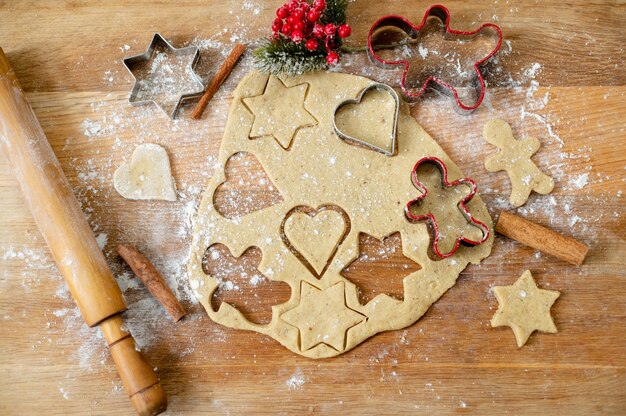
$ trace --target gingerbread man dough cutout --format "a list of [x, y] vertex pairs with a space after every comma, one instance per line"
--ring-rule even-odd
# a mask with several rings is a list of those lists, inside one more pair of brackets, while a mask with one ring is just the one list
[[515, 207], [522, 206], [527, 200], [532, 190], [542, 195], [550, 193], [554, 187], [554, 180], [542, 172], [531, 159], [540, 147], [540, 141], [532, 136], [521, 140], [515, 140], [510, 124], [502, 120], [495, 119], [488, 122], [483, 129], [483, 137], [489, 143], [499, 148], [497, 153], [486, 158], [484, 164], [486, 169], [490, 172], [506, 170], [511, 181], [511, 188], [510, 203]]

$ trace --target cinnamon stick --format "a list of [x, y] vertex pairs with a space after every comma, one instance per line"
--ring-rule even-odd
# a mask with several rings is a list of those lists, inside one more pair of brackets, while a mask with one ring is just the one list
[[499, 233], [538, 250], [554, 256], [575, 265], [581, 265], [586, 257], [588, 250], [588, 246], [570, 237], [567, 237], [549, 229], [508, 212], [502, 212], [494, 229]]
[[195, 108], [192, 114], [192, 119], [198, 119], [200, 118], [208, 103], [228, 76], [236, 64], [241, 55], [243, 54], [246, 48], [243, 44], [237, 43], [221, 66]]
[[117, 249], [119, 254], [142, 281], [151, 293], [162, 305], [173, 319], [176, 323], [185, 316], [186, 312], [168, 286], [164, 278], [149, 261], [130, 244], [118, 244]]

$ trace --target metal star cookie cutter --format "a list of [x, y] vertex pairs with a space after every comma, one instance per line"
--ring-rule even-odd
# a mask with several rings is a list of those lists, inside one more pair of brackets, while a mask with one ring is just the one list
[[[333, 124], [334, 130], [338, 137], [345, 141], [357, 143], [365, 147], [376, 151], [382, 153], [387, 156], [394, 156], [397, 151], [397, 124], [400, 102], [398, 95], [392, 87], [382, 83], [373, 83], [362, 90], [356, 98], [343, 101], [335, 108], [333, 115]], [[347, 105], [354, 104], [360, 104], [366, 93], [375, 89], [385, 91], [394, 99], [395, 108], [394, 113], [392, 136], [390, 150], [380, 147], [355, 137], [353, 137], [341, 131], [337, 125], [335, 116], [340, 109]]]
[[[435, 236], [433, 243], [433, 250], [436, 255], [443, 259], [447, 258], [455, 254], [461, 243], [471, 246], [482, 244], [489, 238], [490, 232], [489, 228], [483, 223], [475, 218], [466, 207], [466, 203], [470, 201], [476, 193], [477, 187], [474, 181], [469, 178], [464, 178], [458, 179], [452, 182], [448, 182], [447, 175], [448, 172], [445, 163], [440, 159], [436, 157], [424, 157], [417, 162], [413, 168], [411, 176], [412, 184], [419, 190], [424, 192], [421, 195], [409, 201], [405, 207], [405, 215], [408, 220], [413, 223], [424, 220], [428, 221], [432, 225]], [[482, 238], [477, 241], [472, 240], [465, 237], [458, 237], [452, 250], [447, 253], [442, 253], [437, 246], [440, 238], [439, 226], [435, 217], [432, 213], [417, 215], [411, 213], [410, 208], [414, 205], [418, 205], [429, 193], [427, 187], [420, 182], [417, 177], [417, 170], [423, 163], [429, 163], [434, 165], [440, 170], [442, 186], [444, 188], [455, 186], [461, 184], [467, 185], [470, 189], [470, 193], [459, 202], [457, 206], [459, 210], [469, 223], [480, 229], [482, 233]]]
[[[161, 111], [172, 119], [174, 119], [183, 102], [188, 99], [198, 97], [204, 92], [205, 88], [203, 81], [195, 72], [194, 68], [199, 60], [200, 56], [198, 47], [193, 46], [176, 49], [159, 33], [155, 33], [151, 42], [148, 48], [144, 53], [123, 59], [123, 63], [133, 78], [134, 84], [128, 99], [132, 106], [138, 106], [152, 103], [156, 105]], [[190, 92], [184, 92], [180, 94], [175, 106], [170, 113], [154, 99], [148, 99], [138, 100], [138, 95], [141, 89], [139, 81], [133, 73], [132, 68], [139, 63], [152, 60], [155, 50], [160, 46], [164, 46], [168, 51], [174, 55], [179, 56], [193, 55], [192, 61], [188, 65], [195, 85], [197, 86], [197, 90], [193, 90]]]
[[[482, 103], [485, 93], [485, 82], [479, 68], [496, 54], [502, 44], [503, 34], [499, 26], [492, 23], [485, 23], [473, 31], [461, 31], [450, 28], [450, 11], [442, 5], [433, 5], [426, 11], [420, 24], [416, 26], [404, 17], [396, 15], [383, 16], [373, 24], [368, 34], [367, 51], [370, 62], [379, 67], [389, 69], [399, 66], [404, 66], [401, 82], [402, 95], [407, 102], [416, 102], [432, 83], [432, 88], [446, 95], [454, 98], [459, 109], [469, 113], [475, 109]], [[399, 29], [408, 35], [413, 40], [418, 39], [421, 31], [430, 17], [437, 17], [445, 25], [445, 36], [477, 36], [484, 28], [489, 28], [495, 31], [497, 39], [496, 45], [491, 52], [473, 64], [474, 72], [472, 79], [472, 83], [477, 93], [476, 102], [472, 105], [466, 105], [460, 100], [457, 88], [431, 74], [416, 93], [406, 86], [409, 67], [409, 61], [404, 59], [393, 61], [387, 61], [378, 56], [376, 52], [377, 43], [373, 39], [373, 35], [380, 29], [386, 27]]]

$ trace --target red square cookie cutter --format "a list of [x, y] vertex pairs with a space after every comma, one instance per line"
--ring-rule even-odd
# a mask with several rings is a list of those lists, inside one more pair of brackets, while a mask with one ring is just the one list
[[[431, 224], [434, 232], [433, 251], [440, 258], [445, 259], [455, 254], [462, 242], [465, 245], [472, 246], [479, 245], [487, 241], [490, 235], [490, 231], [487, 226], [472, 215], [465, 205], [473, 198], [477, 191], [477, 184], [470, 178], [461, 178], [452, 182], [448, 182], [448, 172], [445, 163], [440, 159], [436, 157], [424, 157], [417, 162], [414, 166], [411, 175], [411, 179], [413, 184], [422, 194], [408, 202], [405, 207], [405, 215], [408, 220], [413, 223], [425, 220]], [[480, 229], [482, 233], [482, 238], [477, 241], [461, 236], [456, 239], [454, 247], [448, 253], [442, 253], [439, 249], [438, 244], [440, 237], [439, 227], [437, 220], [433, 214], [429, 213], [418, 215], [413, 214], [410, 210], [413, 205], [418, 205], [428, 195], [429, 191], [427, 187], [417, 178], [417, 171], [420, 166], [426, 163], [432, 164], [437, 167], [441, 173], [441, 182], [443, 188], [452, 187], [461, 184], [468, 186], [471, 192], [461, 200], [457, 206], [459, 210], [470, 224]]]
[[[502, 43], [503, 35], [500, 27], [492, 23], [485, 23], [473, 31], [461, 31], [450, 28], [450, 11], [442, 5], [433, 5], [427, 10], [421, 23], [417, 26], [413, 25], [409, 20], [404, 17], [396, 15], [390, 15], [384, 16], [376, 21], [369, 31], [367, 53], [371, 62], [379, 67], [387, 69], [399, 66], [404, 66], [401, 82], [401, 89], [406, 102], [416, 102], [432, 82], [434, 88], [449, 96], [453, 96], [458, 107], [463, 110], [470, 112], [477, 108], [483, 101], [485, 92], [485, 83], [479, 67], [496, 54]], [[375, 49], [376, 45], [372, 40], [374, 33], [382, 27], [392, 27], [400, 29], [413, 39], [417, 39], [429, 17], [437, 17], [445, 26], [446, 35], [476, 36], [485, 28], [490, 28], [495, 30], [498, 39], [495, 47], [488, 55], [474, 63], [474, 74], [473, 81], [478, 97], [475, 103], [469, 106], [464, 104], [460, 99], [456, 88], [448, 83], [432, 75], [427, 78], [416, 93], [406, 86], [406, 79], [409, 69], [409, 64], [408, 60], [386, 61], [377, 55]]]

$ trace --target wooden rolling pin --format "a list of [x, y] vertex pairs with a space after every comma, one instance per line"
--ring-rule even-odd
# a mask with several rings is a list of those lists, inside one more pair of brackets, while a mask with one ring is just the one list
[[106, 340], [123, 383], [135, 409], [139, 415], [157, 415], [167, 408], [167, 400], [158, 378], [151, 367], [136, 349], [132, 336], [124, 327], [121, 314], [126, 308], [121, 292], [113, 276], [53, 151], [2, 49], [0, 47], [0, 147], [18, 181], [28, 206], [86, 322], [90, 327], [99, 326]]

